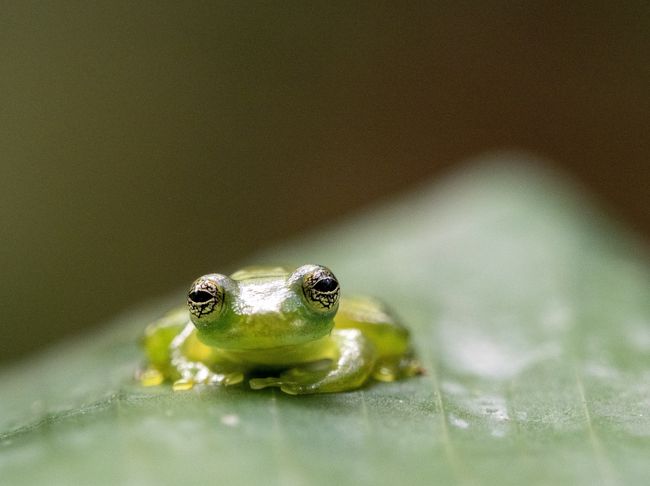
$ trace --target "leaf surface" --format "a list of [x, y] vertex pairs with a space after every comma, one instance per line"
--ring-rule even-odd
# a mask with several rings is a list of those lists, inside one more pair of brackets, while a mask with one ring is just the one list
[[425, 186], [403, 197], [255, 257], [253, 262], [325, 263], [335, 271], [345, 292], [374, 294], [388, 301], [411, 329], [426, 375], [397, 383], [379, 383], [352, 393], [298, 397], [286, 396], [275, 390], [253, 391], [240, 387], [174, 393], [167, 387], [144, 389], [133, 383], [132, 374], [142, 357], [136, 341], [146, 323], [183, 299], [182, 293], [118, 318], [98, 334], [86, 335], [0, 373], [0, 484], [198, 484], [499, 484], [643, 484], [650, 476], [650, 275], [646, 253], [621, 229], [602, 219], [576, 195], [576, 189], [516, 155], [496, 156], [440, 184]]

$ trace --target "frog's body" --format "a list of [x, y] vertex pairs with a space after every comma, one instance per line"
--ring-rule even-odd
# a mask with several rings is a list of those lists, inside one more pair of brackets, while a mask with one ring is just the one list
[[189, 389], [198, 384], [235, 384], [243, 381], [245, 375], [258, 376], [248, 381], [253, 389], [275, 386], [290, 394], [302, 394], [346, 391], [360, 387], [371, 378], [387, 382], [416, 374], [420, 369], [411, 352], [408, 330], [398, 323], [380, 302], [366, 297], [340, 298], [338, 281], [327, 268], [315, 265], [305, 265], [294, 270], [281, 267], [248, 267], [227, 277], [217, 274], [206, 275], [194, 282], [188, 296], [188, 306], [173, 311], [146, 329], [143, 346], [150, 364], [139, 376], [143, 385], [155, 385], [167, 380], [173, 381], [175, 390]]

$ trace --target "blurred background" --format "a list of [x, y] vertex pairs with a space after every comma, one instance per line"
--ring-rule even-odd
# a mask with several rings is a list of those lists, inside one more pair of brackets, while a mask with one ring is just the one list
[[185, 285], [203, 272], [231, 270], [233, 262], [260, 248], [454, 170], [466, 158], [493, 149], [518, 148], [541, 155], [588, 188], [606, 211], [647, 238], [650, 234], [650, 38], [650, 4], [618, 2], [462, 2], [255, 2], [31, 2], [3, 1], [0, 19], [0, 188], [0, 364], [99, 323], [116, 312]]

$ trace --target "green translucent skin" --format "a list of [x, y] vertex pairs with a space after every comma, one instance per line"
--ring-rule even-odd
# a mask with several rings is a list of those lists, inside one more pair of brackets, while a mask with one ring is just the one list
[[[177, 309], [147, 327], [143, 343], [149, 366], [140, 372], [140, 380], [145, 385], [156, 385], [165, 381], [173, 381], [175, 390], [187, 390], [196, 385], [211, 384], [231, 385], [242, 382], [248, 376], [250, 388], [278, 387], [288, 394], [304, 394], [337, 392], [356, 389], [372, 379], [391, 381], [418, 373], [420, 368], [411, 351], [408, 330], [400, 325], [379, 301], [365, 297], [339, 298], [338, 282], [327, 268], [315, 265], [306, 265], [293, 269], [278, 267], [248, 267], [228, 276], [210, 274], [197, 280], [190, 291], [187, 307]], [[217, 298], [210, 302], [207, 315], [197, 310], [191, 299], [205, 294], [192, 294], [205, 287], [206, 280]], [[319, 278], [325, 278], [330, 286], [336, 285], [336, 289], [321, 294], [308, 291]]]

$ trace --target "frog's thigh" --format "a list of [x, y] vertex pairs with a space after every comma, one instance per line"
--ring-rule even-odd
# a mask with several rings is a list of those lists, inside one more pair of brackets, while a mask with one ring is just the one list
[[367, 339], [372, 342], [380, 358], [400, 356], [408, 352], [410, 338], [407, 330], [382, 302], [372, 298], [359, 296], [342, 299], [339, 310], [335, 318], [335, 329], [359, 329]]
[[307, 367], [299, 367], [293, 368], [281, 374], [279, 378], [252, 379], [249, 385], [254, 389], [258, 389], [273, 386], [280, 387], [282, 391], [291, 394], [305, 394], [338, 392], [355, 389], [363, 385], [368, 379], [373, 369], [376, 357], [375, 349], [359, 330], [355, 329], [333, 330], [331, 338], [339, 353], [338, 358], [332, 366], [324, 370], [314, 370]]
[[147, 359], [146, 367], [138, 370], [136, 377], [144, 387], [157, 385], [168, 379], [174, 379], [176, 375], [176, 370], [171, 364], [170, 345], [173, 340], [183, 329], [189, 320], [187, 309], [179, 308], [148, 325], [140, 343]]

